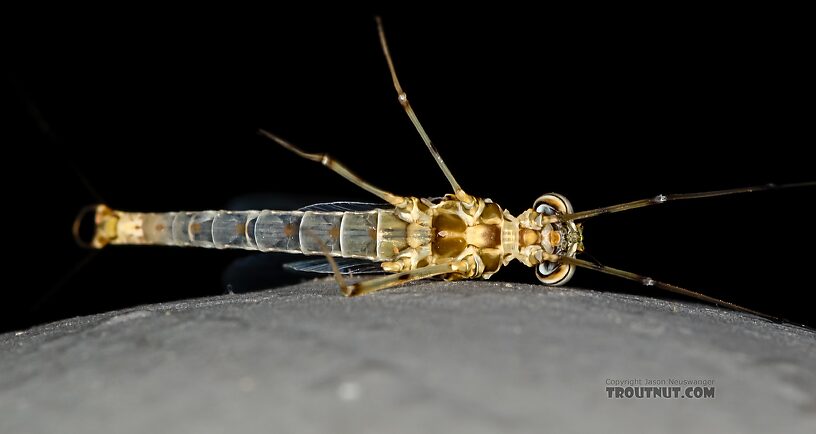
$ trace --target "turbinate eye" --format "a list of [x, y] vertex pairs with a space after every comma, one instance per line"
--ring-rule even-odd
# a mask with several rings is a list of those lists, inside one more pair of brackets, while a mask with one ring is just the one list
[[551, 215], [558, 213], [561, 214], [568, 214], [574, 212], [571, 204], [564, 196], [557, 193], [549, 193], [539, 197], [534, 203], [534, 210], [540, 214]]
[[542, 283], [553, 286], [559, 286], [568, 282], [573, 276], [576, 268], [570, 265], [553, 263], [551, 262], [542, 262], [535, 267], [537, 277]]
[[[543, 283], [548, 285], [557, 286], [567, 283], [572, 277], [576, 268], [570, 265], [546, 262], [539, 263], [535, 268], [537, 278]], [[540, 214], [546, 215], [563, 214], [568, 214], [573, 212], [573, 208], [571, 204], [564, 196], [557, 193], [548, 193], [539, 197], [534, 203], [534, 210]]]

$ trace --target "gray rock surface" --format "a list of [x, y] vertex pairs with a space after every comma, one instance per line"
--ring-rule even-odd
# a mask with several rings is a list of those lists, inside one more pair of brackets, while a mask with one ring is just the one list
[[[355, 299], [342, 298], [333, 282], [322, 280], [253, 294], [231, 295], [148, 306], [63, 321], [0, 336], [0, 432], [4, 433], [295, 432], [323, 431], [348, 433], [545, 431], [556, 432], [816, 432], [816, 333], [709, 306], [619, 294], [496, 282], [423, 283]], [[715, 388], [714, 398], [607, 398], [607, 381], [619, 379], [709, 379]]]

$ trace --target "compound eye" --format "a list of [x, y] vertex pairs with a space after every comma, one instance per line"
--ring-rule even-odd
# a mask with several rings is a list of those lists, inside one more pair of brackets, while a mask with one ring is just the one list
[[534, 210], [540, 214], [548, 215], [561, 214], [568, 214], [573, 212], [573, 208], [571, 204], [564, 196], [557, 193], [549, 193], [539, 197], [534, 204]]
[[537, 277], [543, 284], [554, 286], [559, 286], [568, 282], [573, 276], [575, 271], [575, 267], [565, 264], [560, 264], [549, 262], [542, 262], [535, 267]]

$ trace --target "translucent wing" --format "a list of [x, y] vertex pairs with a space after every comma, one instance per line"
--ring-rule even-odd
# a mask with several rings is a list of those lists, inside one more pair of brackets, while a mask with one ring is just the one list
[[[300, 282], [304, 277], [303, 273], [331, 273], [331, 268], [325, 258], [310, 259], [291, 263], [291, 257], [287, 255], [281, 255], [270, 253], [261, 253], [240, 258], [232, 262], [223, 273], [222, 282], [226, 291], [237, 293], [244, 293], [293, 284]], [[364, 274], [383, 273], [379, 263], [368, 261], [363, 259], [335, 258], [343, 274]]]
[[[334, 258], [341, 274], [366, 274], [383, 273], [380, 263], [364, 259], [346, 258]], [[325, 258], [319, 258], [288, 263], [283, 266], [287, 270], [300, 272], [329, 274], [333, 273], [331, 266]]]
[[241, 257], [232, 261], [222, 274], [222, 285], [227, 292], [244, 293], [299, 283], [303, 277], [286, 271], [283, 267], [286, 262], [291, 261], [291, 257], [287, 255], [268, 253], [259, 253]]
[[313, 211], [334, 212], [357, 211], [368, 211], [376, 209], [384, 209], [393, 208], [392, 205], [385, 203], [368, 203], [360, 202], [338, 201], [339, 202], [319, 203], [309, 205], [299, 209], [299, 211]]

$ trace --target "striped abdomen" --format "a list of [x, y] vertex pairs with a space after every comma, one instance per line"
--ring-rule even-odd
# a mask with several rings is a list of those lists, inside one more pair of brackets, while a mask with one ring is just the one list
[[115, 230], [110, 231], [114, 236], [108, 241], [112, 244], [144, 244], [186, 246], [216, 248], [235, 248], [268, 252], [282, 252], [321, 255], [327, 252], [333, 256], [360, 258], [383, 261], [393, 258], [397, 252], [406, 246], [406, 223], [397, 218], [393, 209], [380, 209], [364, 212], [278, 211], [215, 211], [152, 213], [135, 213], [110, 211], [108, 220], [97, 214], [97, 232], [107, 225], [115, 224]]

